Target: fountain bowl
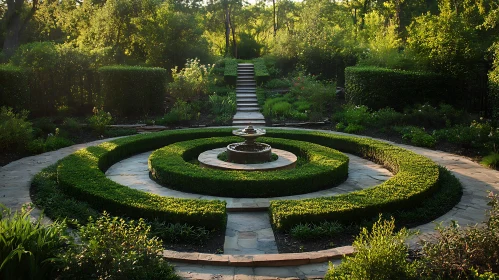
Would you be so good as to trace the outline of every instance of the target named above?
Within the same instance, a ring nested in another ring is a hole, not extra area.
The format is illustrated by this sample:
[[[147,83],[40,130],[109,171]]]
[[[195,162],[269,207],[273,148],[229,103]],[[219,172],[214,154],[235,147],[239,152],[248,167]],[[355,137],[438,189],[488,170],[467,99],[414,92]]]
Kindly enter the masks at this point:
[[[272,150],[270,145],[262,143],[257,142],[253,142],[249,146],[245,141],[240,143],[232,143],[227,146],[227,154],[229,162],[250,164],[255,163],[262,163],[271,161]]]

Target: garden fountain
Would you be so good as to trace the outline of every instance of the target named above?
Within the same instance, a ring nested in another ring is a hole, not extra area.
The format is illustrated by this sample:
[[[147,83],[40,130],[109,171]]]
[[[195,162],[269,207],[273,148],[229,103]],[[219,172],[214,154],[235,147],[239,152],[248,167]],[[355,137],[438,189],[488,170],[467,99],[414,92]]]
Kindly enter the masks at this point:
[[[228,161],[236,163],[250,163],[258,163],[269,162],[271,159],[272,151],[270,145],[264,143],[256,142],[254,141],[259,137],[265,135],[266,131],[264,129],[254,128],[251,124],[245,128],[241,129],[233,130],[232,133],[237,136],[243,137],[246,141],[239,143],[232,143],[227,146],[227,151]]]

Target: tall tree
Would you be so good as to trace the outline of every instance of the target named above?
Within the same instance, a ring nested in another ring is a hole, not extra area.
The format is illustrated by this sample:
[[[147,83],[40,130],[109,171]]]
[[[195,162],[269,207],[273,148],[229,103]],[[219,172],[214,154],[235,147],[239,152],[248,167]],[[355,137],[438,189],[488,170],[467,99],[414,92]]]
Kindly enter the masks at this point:
[[[36,12],[38,5],[38,0],[31,0],[31,7],[28,13],[23,17],[24,8],[25,4],[25,0],[6,0],[7,5],[7,9],[5,13],[5,17],[4,21],[6,25],[6,32],[3,47],[3,52],[6,57],[10,57],[20,45],[20,38],[22,34],[25,30],[28,23]]]

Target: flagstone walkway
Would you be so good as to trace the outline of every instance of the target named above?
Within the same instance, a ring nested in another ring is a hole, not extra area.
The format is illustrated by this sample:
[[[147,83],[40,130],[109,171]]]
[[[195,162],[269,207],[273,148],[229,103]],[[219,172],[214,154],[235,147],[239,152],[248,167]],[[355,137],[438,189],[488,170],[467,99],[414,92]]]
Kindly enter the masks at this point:
[[[351,246],[313,253],[289,254],[233,255],[214,255],[194,253],[178,253],[165,251],[165,255],[176,264],[179,275],[188,279],[281,279],[289,276],[295,279],[313,278],[322,277],[327,269],[327,260],[351,252]],[[434,221],[446,224],[453,220],[462,225],[470,225],[482,222],[486,220],[485,212],[488,208],[487,204],[488,200],[487,196],[489,191],[499,192],[499,172],[484,167],[464,157],[444,152],[398,144],[394,144],[426,156],[448,169],[462,182],[464,189],[463,196],[459,204],[446,214]],[[24,203],[30,203],[29,187],[34,175],[46,167],[56,162],[60,159],[81,148],[101,143],[109,139],[71,146],[55,151],[21,159],[0,168],[0,202],[13,210],[19,210]],[[421,231],[421,238],[425,238],[434,233],[435,223],[430,223],[414,228]],[[233,207],[241,207],[246,206],[240,201],[232,200]],[[231,228],[236,232],[247,232],[242,228]],[[269,237],[266,233],[262,233],[261,237]],[[354,176],[355,172],[351,172],[350,176]],[[33,214],[40,214],[39,210]],[[243,237],[250,235],[243,233]],[[261,207],[266,206],[262,203]]]

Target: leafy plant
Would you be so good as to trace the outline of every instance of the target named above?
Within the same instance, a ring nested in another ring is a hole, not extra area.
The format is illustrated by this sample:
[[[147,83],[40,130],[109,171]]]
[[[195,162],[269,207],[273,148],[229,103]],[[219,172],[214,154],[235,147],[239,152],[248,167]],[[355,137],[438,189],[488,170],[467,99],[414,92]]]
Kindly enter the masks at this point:
[[[455,222],[446,227],[441,226],[437,227],[438,234],[436,240],[432,242],[425,242],[421,253],[422,257],[420,265],[421,273],[430,278],[468,279],[479,273],[492,272],[499,272],[499,236],[497,233],[499,229],[499,195],[491,193],[489,195],[491,208],[488,213],[488,219],[485,224],[462,228]]]
[[[0,279],[51,279],[55,264],[58,260],[56,256],[59,250],[65,245],[67,238],[65,234],[65,227],[64,222],[56,222],[48,226],[44,225],[42,221],[43,217],[40,217],[33,222],[30,214],[32,210],[31,205],[24,205],[20,212],[12,212],[4,206],[0,205],[2,209],[0,216],[0,261]]]
[[[111,124],[112,120],[113,120],[111,115],[109,112],[105,112],[102,108],[100,109],[94,106],[93,110],[93,114],[88,120],[89,125],[92,129],[97,135],[101,135],[105,133],[107,125]]]
[[[396,128],[402,135],[403,139],[411,142],[411,144],[422,147],[427,147],[431,148],[434,147],[437,141],[433,136],[429,134],[422,128],[410,126],[400,128]]]
[[[151,230],[150,235],[157,237],[165,243],[172,244],[181,243],[196,244],[200,245],[205,243],[210,237],[211,231],[203,227],[197,227],[190,225],[186,224],[174,223],[176,224],[161,222],[156,220],[151,223]]]
[[[290,232],[291,232],[292,237],[303,240],[307,239],[311,239],[324,238],[331,237],[340,232],[343,232],[345,228],[343,225],[337,222],[332,222],[324,221],[324,222],[317,224],[304,223],[304,224],[301,223],[293,227]]]
[[[128,222],[121,218],[111,216],[104,212],[102,216],[95,221],[91,219],[87,224],[78,228],[81,243],[72,243],[68,250],[61,254],[60,279],[87,279],[91,278],[110,279],[180,279],[174,273],[173,267],[166,262],[160,254],[163,250],[161,241],[156,238],[149,238],[150,227],[141,219],[137,222],[132,221]]]
[[[183,68],[179,70],[177,66],[171,70],[172,72],[173,81],[168,86],[168,90],[171,96],[178,100],[191,101],[198,99],[204,94],[208,93],[209,83],[210,85],[209,77],[214,65],[201,65],[199,59],[195,59],[188,59]]]
[[[9,149],[16,150],[24,150],[32,137],[32,125],[27,119],[28,115],[28,111],[23,111],[16,113],[10,108],[4,107],[0,107],[0,151],[4,151]]]
[[[489,166],[487,167],[498,169],[499,167],[499,153],[495,152],[492,152],[492,153],[484,157],[481,162],[484,165]]]
[[[331,265],[324,279],[363,279],[367,280],[388,279],[418,279],[416,272],[415,267],[406,261],[408,254],[408,249],[406,242],[410,234],[405,228],[395,233],[395,223],[393,218],[390,220],[384,220],[380,217],[369,232],[365,227],[356,238],[353,244],[356,254],[352,257],[346,257],[344,261],[338,266]]]
[[[177,100],[173,106],[173,108],[166,114],[165,114],[163,118],[159,119],[156,123],[161,124],[165,124],[170,125],[188,121],[192,119],[194,114],[193,115],[193,110],[191,105],[185,101],[181,99],[177,99]]]
[[[209,100],[211,112],[215,115],[215,119],[216,123],[223,124],[231,123],[230,122],[236,111],[236,95],[233,91],[226,96],[221,96],[214,94],[209,96]]]

